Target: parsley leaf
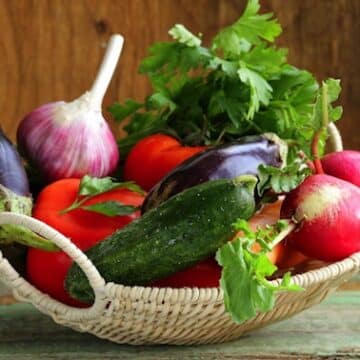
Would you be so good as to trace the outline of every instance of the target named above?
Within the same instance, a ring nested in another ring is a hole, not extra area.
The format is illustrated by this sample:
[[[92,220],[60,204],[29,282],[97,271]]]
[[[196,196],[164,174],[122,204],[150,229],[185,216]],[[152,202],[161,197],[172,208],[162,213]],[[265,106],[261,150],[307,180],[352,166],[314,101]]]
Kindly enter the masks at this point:
[[[106,177],[100,178],[93,177],[86,175],[81,179],[78,194],[80,196],[90,196],[92,197],[109,191],[118,188],[125,188],[132,191],[137,192],[144,195],[144,192],[138,185],[131,181],[127,182],[117,182],[110,177]]]
[[[315,129],[318,130],[325,125],[326,126],[329,121],[336,121],[341,117],[342,113],[342,106],[332,107],[331,103],[337,101],[340,94],[341,89],[340,84],[340,80],[330,78],[323,82],[322,87],[317,96],[316,102],[314,107],[313,116],[313,124]],[[327,104],[325,104],[327,108],[328,114],[327,113],[328,118],[324,120],[324,104],[323,105],[324,97],[324,88],[326,92],[326,100]]]
[[[191,47],[197,47],[201,45],[201,40],[200,38],[195,36],[182,25],[180,24],[176,24],[169,32],[169,33],[173,38],[179,42]]]
[[[131,205],[125,205],[122,203],[118,201],[105,201],[98,203],[94,204],[85,206],[80,206],[80,208],[85,210],[94,212],[111,217],[115,216],[119,216],[128,215],[133,213],[138,210],[140,210],[136,207]]]
[[[138,185],[133,182],[117,182],[110,177],[98,178],[86,175],[81,179],[77,196],[73,203],[69,206],[61,211],[61,214],[80,208],[89,211],[100,213],[109,216],[128,215],[139,209],[137,207],[125,205],[117,201],[105,201],[90,205],[84,205],[85,202],[96,196],[118,188],[124,188],[144,195],[144,192]]]
[[[276,19],[272,19],[273,14],[269,13],[260,15],[258,13],[260,6],[258,0],[250,0],[247,5],[241,18],[230,26],[222,30],[214,39],[212,47],[214,49],[219,49],[223,50],[224,54],[230,57],[234,55],[234,57],[249,49],[252,45],[260,44],[264,40],[272,42],[281,34],[281,27]]]
[[[117,121],[121,121],[126,118],[134,112],[142,107],[142,104],[139,103],[131,99],[129,99],[125,101],[124,105],[117,103],[112,104],[109,108],[109,110]]]
[[[280,221],[272,226],[268,225],[253,232],[245,220],[239,220],[234,225],[237,231],[242,231],[243,235],[239,236],[234,240],[223,245],[218,251],[215,258],[222,267],[222,273],[220,283],[222,289],[224,293],[224,300],[225,308],[235,322],[241,323],[255,316],[259,311],[262,312],[270,311],[274,306],[275,302],[275,293],[279,291],[299,291],[303,289],[298,286],[291,283],[290,273],[286,274],[279,285],[273,285],[266,278],[273,275],[277,268],[268,258],[266,254],[273,246],[284,238],[293,228],[288,225],[285,221]],[[260,252],[254,252],[252,248],[256,241],[261,247]]]
[[[139,71],[150,79],[153,91],[141,104],[134,100],[126,100],[124,104],[115,104],[109,110],[117,120],[122,121],[127,115],[129,122],[124,128],[128,136],[118,141],[123,160],[136,142],[144,137],[157,132],[170,134],[181,140],[184,145],[210,145],[235,141],[241,136],[273,132],[291,144],[288,157],[289,162],[296,158],[301,149],[309,158],[311,154],[311,140],[317,130],[321,98],[319,84],[311,73],[297,68],[287,63],[287,50],[275,47],[274,42],[281,33],[281,26],[271,13],[260,14],[259,0],[248,0],[245,11],[236,22],[220,31],[206,48],[200,36],[196,36],[179,23],[169,31],[173,41],[159,42],[150,47],[148,56],[141,62]],[[333,80],[329,80],[329,102],[335,101],[341,86]],[[333,121],[341,117],[341,109],[337,107],[329,107],[329,118]]]
[[[238,74],[242,82],[248,84],[250,88],[250,102],[248,112],[248,117],[253,118],[255,113],[259,110],[261,104],[265,105],[265,106],[269,104],[271,97],[272,88],[268,82],[256,72],[245,67],[238,70]]]
[[[304,179],[311,174],[311,170],[301,161],[296,161],[298,162],[293,162],[286,166],[287,167],[279,168],[270,166],[266,166],[262,164],[258,167],[258,173],[259,181],[257,185],[257,189],[258,193],[261,197],[269,190],[278,194],[287,193],[294,189],[303,182]]]

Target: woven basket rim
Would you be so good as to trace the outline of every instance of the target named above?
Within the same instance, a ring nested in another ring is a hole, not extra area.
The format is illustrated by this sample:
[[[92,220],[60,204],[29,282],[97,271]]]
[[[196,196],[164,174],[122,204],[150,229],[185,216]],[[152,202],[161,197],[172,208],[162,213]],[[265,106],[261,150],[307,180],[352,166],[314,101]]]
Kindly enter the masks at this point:
[[[127,296],[131,298],[139,298],[139,293],[146,294],[150,297],[155,296],[154,291],[157,297],[163,297],[165,300],[173,297],[177,299],[177,302],[188,302],[189,298],[188,293],[191,292],[194,301],[200,297],[207,297],[212,298],[217,295],[218,300],[223,300],[223,290],[219,287],[210,287],[206,288],[194,287],[184,287],[180,288],[148,286],[133,286],[125,285],[113,282],[106,282],[105,288],[107,292],[111,294],[115,291],[121,291],[122,296]],[[336,278],[343,273],[354,270],[360,271],[360,252],[357,252],[341,260],[330,263],[324,263],[324,266],[291,276],[292,282],[297,285],[306,287],[316,283],[319,283]],[[273,285],[277,285],[281,282],[283,277],[281,277],[268,281]]]

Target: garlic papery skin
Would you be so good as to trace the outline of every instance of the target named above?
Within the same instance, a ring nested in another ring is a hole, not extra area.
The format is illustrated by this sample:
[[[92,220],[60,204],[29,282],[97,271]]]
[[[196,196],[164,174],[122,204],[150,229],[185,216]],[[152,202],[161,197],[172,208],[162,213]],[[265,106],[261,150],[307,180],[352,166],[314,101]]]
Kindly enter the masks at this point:
[[[119,159],[119,153],[116,141],[108,125],[100,111],[95,111],[80,98],[71,103],[61,102],[55,102],[44,105],[34,110],[25,117],[18,129],[17,136],[17,141],[20,151],[29,162],[39,170],[46,181],[52,181],[63,178],[75,177],[79,178],[87,174],[96,177],[102,177],[113,173],[117,166]]]
[[[97,177],[102,177],[110,175],[115,171],[119,161],[119,152],[116,140],[101,112],[102,101],[114,71],[122,49],[123,38],[117,34],[111,37],[103,60],[93,85],[90,90],[78,98],[70,102],[61,101],[49,103],[39,107],[28,114],[21,122],[17,131],[17,141],[19,150],[29,163],[39,171],[46,183],[60,179],[73,177],[80,178],[86,175]]]

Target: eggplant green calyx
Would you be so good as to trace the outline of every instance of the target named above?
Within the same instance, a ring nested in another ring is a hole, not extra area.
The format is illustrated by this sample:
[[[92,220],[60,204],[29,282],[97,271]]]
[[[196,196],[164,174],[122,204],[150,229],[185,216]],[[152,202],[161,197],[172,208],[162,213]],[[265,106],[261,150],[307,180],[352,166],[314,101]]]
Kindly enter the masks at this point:
[[[22,226],[6,224],[0,226],[0,244],[9,244],[16,243],[49,251],[55,251],[59,250],[57,246],[50,241],[44,238],[32,231]],[[0,184],[0,212],[7,211],[26,215],[30,216],[32,207],[32,198],[16,194],[4,186]]]

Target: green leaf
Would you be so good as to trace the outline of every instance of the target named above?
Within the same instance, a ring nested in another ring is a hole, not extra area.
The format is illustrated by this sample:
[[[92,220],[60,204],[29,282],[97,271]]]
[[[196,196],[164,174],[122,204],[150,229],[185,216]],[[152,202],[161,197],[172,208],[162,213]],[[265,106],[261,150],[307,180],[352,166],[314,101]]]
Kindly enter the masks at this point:
[[[92,197],[109,191],[115,189],[120,188],[124,188],[136,192],[143,194],[144,192],[138,185],[133,182],[117,182],[110,177],[98,178],[85,175],[81,180],[78,195],[83,196],[90,196]]]
[[[177,106],[169,97],[162,93],[157,92],[150,96],[147,101],[147,106],[148,110],[169,108],[171,112],[175,110]]]
[[[287,49],[277,49],[274,47],[266,47],[265,44],[261,44],[256,46],[249,52],[242,55],[241,62],[246,63],[246,67],[255,71],[260,74],[267,79],[275,79],[279,77],[282,72],[282,68],[286,61]]]
[[[267,226],[254,232],[250,228],[248,223],[245,220],[241,219],[234,224],[236,229],[243,232],[244,235],[223,245],[217,252],[216,259],[222,267],[222,272],[220,284],[224,294],[224,300],[225,308],[235,322],[240,323],[252,318],[260,311],[263,312],[269,311],[274,307],[275,301],[275,294],[279,291],[298,291],[302,289],[292,283],[289,274],[282,280],[281,284],[277,286],[270,283],[267,279],[269,276],[273,275],[277,268],[268,258],[266,254],[271,248],[287,234],[287,225],[282,221],[271,226]],[[255,242],[261,244],[261,250],[257,253],[253,252],[251,248]]]
[[[250,69],[243,67],[237,71],[239,77],[242,82],[250,86],[250,102],[247,116],[251,119],[253,118],[255,114],[259,109],[261,104],[265,106],[269,104],[271,98],[272,88],[268,82],[260,75],[256,72]]]
[[[176,24],[173,28],[169,30],[169,34],[176,40],[179,42],[184,44],[190,47],[197,47],[201,45],[201,39],[198,37],[194,35],[182,25],[180,24]]]
[[[261,164],[258,169],[258,175],[259,181],[257,185],[257,189],[259,196],[263,196],[266,191],[270,190],[278,194],[287,193],[294,189],[303,182],[305,178],[311,174],[311,170],[301,161],[294,161],[285,167],[281,168],[274,167]]]
[[[133,213],[139,209],[136,206],[126,205],[118,201],[103,201],[105,202],[100,202],[95,204],[79,207],[85,210],[94,212],[102,214],[110,217],[119,216],[129,215]]]
[[[156,91],[166,91],[167,87],[165,86],[171,81],[181,81],[187,78],[187,74],[191,69],[200,68],[208,63],[210,58],[210,54],[208,50],[199,46],[188,46],[185,44],[178,42],[173,43],[169,42],[160,42],[154,44],[149,50],[150,55],[141,61],[139,72],[150,75],[150,77],[152,84]]]
[[[230,57],[234,55],[232,54],[238,55],[243,52],[249,51],[251,47],[251,43],[245,40],[240,38],[236,31],[232,26],[221,31],[214,39],[212,47],[214,50],[219,49],[223,50],[226,57]]]
[[[260,7],[258,0],[249,0],[246,8],[242,16],[235,23],[224,29],[214,38],[212,47],[215,49],[220,49],[224,51],[225,55],[229,56],[238,55],[249,50],[250,48],[249,44],[255,45],[259,44],[264,40],[272,43],[281,33],[281,27],[276,19],[272,19],[273,15],[272,13],[264,14],[258,14]]]
[[[236,77],[237,75],[237,71],[239,67],[237,63],[232,61],[226,60],[220,58],[215,56],[210,61],[208,67],[211,69],[215,70],[219,68],[220,68],[222,72],[226,75],[230,77]]]
[[[179,44],[175,43],[167,42],[158,42],[151,46],[149,50],[150,55],[142,60],[140,65],[139,72],[149,74],[157,72],[160,69],[167,64],[170,64],[171,67],[175,67],[177,66],[171,63],[176,62],[176,59],[174,59],[174,55],[178,53]]]
[[[112,201],[99,203],[87,206],[83,205],[88,200],[96,196],[118,188],[124,188],[144,195],[144,192],[138,185],[133,182],[117,182],[110,177],[98,178],[86,175],[81,179],[77,196],[73,203],[59,213],[63,214],[76,209],[80,208],[91,211],[102,213],[109,216],[117,216],[111,214],[113,213],[123,211],[131,211],[124,204],[122,209]]]
[[[170,31],[174,41],[155,43],[149,50],[149,54],[141,63],[139,71],[149,78],[153,90],[146,98],[143,104],[127,102],[113,109],[119,119],[130,117],[129,122],[124,128],[129,135],[118,142],[123,160],[134,144],[144,137],[157,132],[171,134],[187,145],[212,145],[236,140],[241,136],[272,132],[290,143],[288,158],[289,163],[297,158],[300,150],[310,158],[311,154],[311,140],[320,123],[322,116],[319,94],[319,85],[312,74],[286,63],[287,50],[275,48],[273,42],[281,32],[281,27],[271,14],[259,14],[260,6],[258,0],[249,0],[244,12],[236,22],[222,30],[214,39],[210,48],[204,47],[201,43],[201,37],[197,37],[182,25],[175,25]],[[338,97],[340,86],[336,80],[327,80],[329,102],[333,102]],[[342,107],[328,106],[329,121],[335,121],[341,117]],[[320,142],[325,143],[325,131]]]
[[[155,116],[154,112],[148,110],[147,112],[142,112],[144,113],[137,112],[131,117],[131,121],[125,126],[124,125],[124,130],[128,132],[128,134],[136,133],[147,129],[154,128],[161,128],[163,124],[163,122],[160,116],[159,115]]]
[[[123,105],[116,103],[112,104],[108,109],[115,119],[117,121],[121,121],[129,116],[135,112],[143,106],[142,104],[138,102],[131,99],[127,99]]]
[[[325,125],[326,127],[326,123],[338,120],[342,114],[342,108],[339,106],[333,108],[332,103],[333,102],[337,101],[341,91],[340,80],[336,80],[330,78],[322,83],[322,87],[319,90],[314,109],[312,118],[313,128],[316,130],[318,130]],[[328,118],[324,119],[325,116],[324,111],[324,107],[323,100],[324,90],[326,91],[327,103]]]

